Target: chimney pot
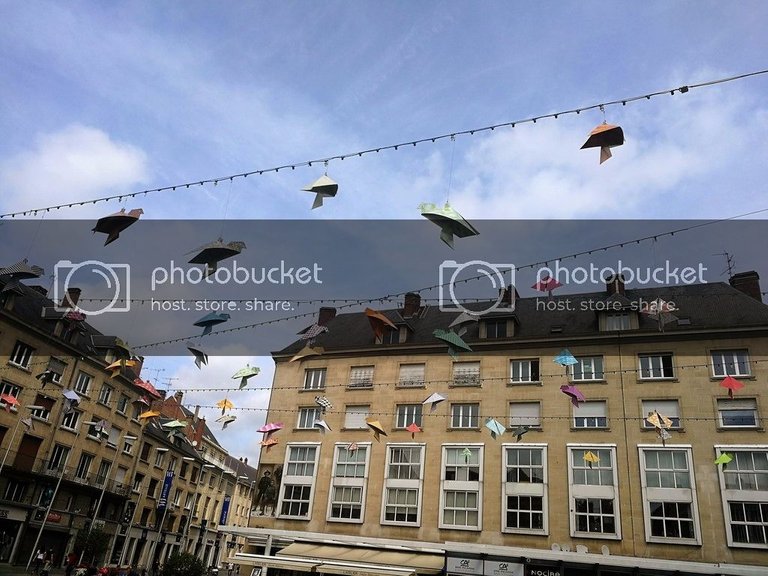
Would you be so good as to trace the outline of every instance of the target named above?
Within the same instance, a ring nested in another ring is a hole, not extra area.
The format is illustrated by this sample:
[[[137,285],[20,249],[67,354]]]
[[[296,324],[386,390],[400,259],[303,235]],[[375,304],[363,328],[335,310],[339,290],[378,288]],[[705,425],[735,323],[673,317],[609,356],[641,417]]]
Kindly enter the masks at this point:
[[[60,304],[60,308],[75,308],[78,302],[81,292],[81,288],[71,287],[67,289],[67,293],[64,295]]]
[[[403,317],[411,317],[415,315],[419,312],[421,304],[421,297],[419,293],[410,292],[405,295],[404,304]]]
[[[618,294],[624,296],[625,294],[625,280],[623,274],[613,274],[615,275],[610,275],[605,278],[607,293],[610,295]]]
[[[336,312],[336,308],[332,307],[321,307],[319,310],[317,324],[321,326],[326,326],[328,322],[335,318]]]
[[[248,465],[246,464],[248,464],[248,459],[246,456],[244,459],[244,464]]]
[[[757,300],[762,303],[762,298],[759,275],[756,271],[748,271],[735,274],[729,279],[729,283],[732,287]]]
[[[513,303],[519,299],[519,294],[516,289],[513,285],[510,285],[505,288],[499,290],[501,298],[500,306],[508,308],[511,307]],[[514,302],[513,299],[513,295],[514,297]]]
[[[183,392],[182,391],[178,391],[174,393],[174,397],[176,401],[180,404],[182,403],[183,396]]]

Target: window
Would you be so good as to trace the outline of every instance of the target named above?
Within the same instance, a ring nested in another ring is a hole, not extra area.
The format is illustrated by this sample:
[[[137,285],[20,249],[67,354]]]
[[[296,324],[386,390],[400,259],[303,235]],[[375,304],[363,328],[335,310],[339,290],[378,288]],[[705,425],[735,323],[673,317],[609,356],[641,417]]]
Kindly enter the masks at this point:
[[[87,437],[100,441],[102,440],[102,432],[107,432],[95,424],[89,424],[87,430]]]
[[[191,473],[190,478],[190,482],[195,483],[197,482],[199,473],[199,469],[197,467],[193,467]]]
[[[31,415],[44,421],[48,421],[50,416],[50,412],[55,402],[53,399],[38,393],[35,399],[34,405],[41,406],[41,409],[35,409],[30,411]]]
[[[366,419],[369,415],[370,409],[370,405],[348,405],[346,408],[344,426],[345,429],[366,429],[367,427]]]
[[[148,442],[144,442],[142,446],[140,457],[141,461],[148,462],[149,457],[152,447]]]
[[[592,446],[568,445],[569,467],[569,479],[571,536],[576,537],[606,538],[621,539],[618,494],[618,481],[614,465],[615,457],[615,447],[602,445]],[[597,458],[597,462],[590,462],[584,459],[588,451]]]
[[[174,506],[180,506],[182,491],[181,489],[177,488],[175,491],[174,495],[173,502],[172,502]]]
[[[572,381],[586,381],[603,380],[604,376],[603,367],[603,356],[592,356],[590,357],[577,357],[577,363],[569,367]]]
[[[350,388],[370,388],[373,384],[374,366],[361,366],[359,367],[352,367],[350,373],[350,380],[348,386]]]
[[[134,441],[135,443],[135,437],[128,436],[124,438],[123,446],[122,450],[125,455],[131,455],[133,451]]]
[[[130,400],[127,396],[121,394],[121,395],[118,401],[117,408],[117,412],[124,415],[126,414]]]
[[[727,453],[733,459],[730,463],[719,466],[720,485],[727,531],[728,546],[766,549],[768,545],[768,446],[743,447],[717,446],[717,454]]]
[[[388,445],[381,520],[382,524],[401,524],[415,526],[420,525],[420,511],[422,494],[424,445],[410,445],[394,446]]]
[[[186,496],[184,507],[185,510],[191,510],[194,500],[195,494],[188,492]]]
[[[509,426],[513,428],[521,426],[525,426],[538,428],[541,427],[541,419],[540,417],[541,407],[539,402],[510,402],[510,413]]]
[[[411,424],[414,423],[421,427],[422,423],[422,404],[401,404],[396,406],[396,421],[395,428],[405,428]]]
[[[528,360],[514,360],[510,361],[510,382],[514,384],[531,383],[536,383],[540,382],[539,359],[530,359]]]
[[[187,474],[189,466],[187,462],[185,461],[183,462],[182,463],[181,468],[179,474],[179,478],[182,479],[186,479]]]
[[[691,448],[680,447],[670,448],[644,447],[639,447],[645,522],[646,541],[651,542],[700,544],[695,483],[693,475]]]
[[[157,487],[159,483],[159,480],[154,478],[150,478],[147,491],[147,497],[153,499],[157,497]]]
[[[110,386],[104,384],[101,389],[99,396],[98,402],[105,405],[109,405],[113,390]]]
[[[4,495],[5,500],[17,502],[23,502],[26,495],[28,484],[20,482],[14,479],[9,479],[6,485],[6,489]]]
[[[335,450],[335,459],[333,473],[331,480],[331,492],[329,500],[328,519],[334,521],[363,522],[367,474],[368,454],[368,446],[359,444],[357,450],[349,451],[346,445],[336,445]]]
[[[451,428],[479,428],[479,404],[475,403],[471,403],[469,404],[451,404]]]
[[[588,401],[581,403],[579,407],[573,406],[573,428],[606,428],[608,424],[607,417],[607,401]]]
[[[55,383],[60,384],[63,373],[66,368],[66,363],[61,360],[57,358],[51,357],[48,364],[47,368],[52,374],[51,381]]]
[[[482,525],[481,518],[482,488],[482,446],[443,446],[443,471],[441,483],[441,507],[440,528],[446,528],[480,530]]]
[[[757,404],[755,398],[740,398],[738,399],[717,399],[718,419],[719,426],[725,428],[753,428],[758,426],[759,422],[757,412]]]
[[[308,369],[305,371],[304,390],[321,390],[325,388],[326,368],[320,368],[318,369]]]
[[[656,354],[642,354],[639,357],[640,373],[640,379],[657,379],[674,378],[673,357],[672,353],[658,353]]]
[[[178,458],[174,456],[171,456],[169,461],[169,465],[167,469],[167,470],[175,472],[178,466]]]
[[[605,331],[622,331],[631,329],[630,313],[628,312],[605,313]]]
[[[0,384],[0,394],[10,396],[18,399],[21,392],[21,388],[14,384],[7,381],[2,381]],[[14,407],[8,409],[16,411],[18,409]],[[2,406],[5,407],[5,405]]]
[[[117,488],[122,487],[129,469],[122,466],[118,466],[114,479],[114,484]]]
[[[9,359],[9,363],[22,368],[28,369],[34,349],[30,346],[20,341],[16,341],[14,348]]]
[[[77,424],[79,420],[80,414],[77,410],[73,410],[63,416],[61,427],[72,431],[76,430]]]
[[[485,321],[486,339],[492,339],[507,338],[507,319],[493,319]]]
[[[747,350],[741,349],[737,350],[717,350],[711,352],[713,375],[717,377],[733,376],[737,377],[742,376],[750,376],[751,372],[749,358]]]
[[[656,412],[672,421],[672,428],[680,428],[680,423],[679,402],[676,400],[642,400],[643,427],[650,429],[655,427],[646,421],[648,415]]]
[[[54,446],[47,466],[48,470],[52,470],[61,471],[65,465],[70,451],[69,447],[59,444],[55,444]]]
[[[425,378],[425,364],[401,364],[399,371],[398,386],[403,387],[420,387],[424,386]]]
[[[382,344],[396,344],[400,343],[400,328],[393,329],[390,327],[385,327],[384,331],[383,331],[381,340]]]
[[[480,362],[454,362],[453,367],[453,386],[480,386]]]
[[[74,391],[81,395],[87,396],[90,388],[93,381],[93,377],[85,372],[80,371],[75,381],[74,386]]]
[[[303,407],[299,409],[299,413],[297,425],[297,428],[302,429],[313,429],[315,421],[322,418],[321,408],[317,407]]]
[[[156,451],[156,453],[154,465],[158,467],[162,467],[164,465],[165,459],[165,451],[159,448]]]
[[[283,490],[278,507],[281,517],[304,519],[310,520],[316,468],[320,450],[319,445],[303,445],[289,444],[287,448],[282,481]]]
[[[142,483],[143,483],[144,479],[144,475],[140,473],[135,473],[132,488],[133,492],[140,492]]]
[[[90,468],[94,458],[94,456],[86,453],[82,453],[75,472],[75,478],[82,480],[87,481]]]
[[[119,441],[120,435],[122,431],[119,429],[114,427],[110,427],[107,440],[107,445],[115,449]]]
[[[503,511],[504,517],[503,532],[546,534],[548,533],[546,446],[512,446],[505,445],[502,493]]]

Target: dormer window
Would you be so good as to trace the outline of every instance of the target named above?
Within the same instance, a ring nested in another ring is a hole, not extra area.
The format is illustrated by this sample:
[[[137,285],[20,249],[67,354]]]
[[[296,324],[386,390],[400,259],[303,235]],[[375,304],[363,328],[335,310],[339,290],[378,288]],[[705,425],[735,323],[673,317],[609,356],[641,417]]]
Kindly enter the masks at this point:
[[[630,316],[630,312],[615,312],[611,313],[607,313],[605,317],[605,331],[614,331],[629,330],[631,327]]]
[[[490,339],[507,338],[507,319],[490,319],[485,321],[486,334],[486,338]]]
[[[381,344],[397,344],[401,342],[400,336],[402,328],[398,327],[397,329],[388,329],[384,330],[381,340]]]

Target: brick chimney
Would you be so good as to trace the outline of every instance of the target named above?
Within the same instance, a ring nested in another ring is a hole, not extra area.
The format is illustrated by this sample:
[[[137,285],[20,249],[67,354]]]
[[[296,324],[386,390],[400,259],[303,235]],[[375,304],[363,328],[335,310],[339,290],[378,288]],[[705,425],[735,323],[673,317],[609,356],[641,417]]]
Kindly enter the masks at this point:
[[[317,324],[321,326],[326,326],[328,322],[335,318],[336,312],[336,308],[332,307],[321,307],[319,310]]]
[[[67,293],[63,297],[60,304],[60,308],[75,308],[78,302],[81,292],[80,288],[71,287],[67,289]]]
[[[732,287],[757,300],[762,303],[762,297],[759,276],[756,271],[749,271],[735,274],[729,279],[729,283]]]
[[[519,299],[519,295],[516,289],[513,285],[510,285],[505,288],[499,290],[499,294],[501,297],[500,307],[509,308],[515,302]]]
[[[403,315],[405,317],[411,317],[415,315],[419,312],[421,304],[421,297],[419,293],[410,292],[405,294],[404,302]]]
[[[616,274],[605,277],[606,289],[609,296],[616,294],[623,296],[625,295],[625,282],[623,274]]]

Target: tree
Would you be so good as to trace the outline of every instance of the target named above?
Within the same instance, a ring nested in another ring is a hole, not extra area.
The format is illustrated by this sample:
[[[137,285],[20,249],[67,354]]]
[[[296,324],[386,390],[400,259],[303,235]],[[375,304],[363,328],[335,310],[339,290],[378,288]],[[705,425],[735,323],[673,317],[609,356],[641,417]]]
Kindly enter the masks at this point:
[[[188,553],[183,553],[179,554],[175,553],[166,561],[162,568],[160,576],[205,576],[206,572],[206,568],[203,562],[193,555]]]
[[[74,545],[74,551],[78,558],[82,557],[83,562],[91,563],[96,559],[102,558],[108,549],[111,536],[99,528],[94,527],[89,531],[85,529],[79,531],[76,537]]]

